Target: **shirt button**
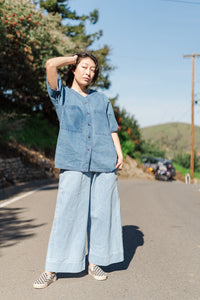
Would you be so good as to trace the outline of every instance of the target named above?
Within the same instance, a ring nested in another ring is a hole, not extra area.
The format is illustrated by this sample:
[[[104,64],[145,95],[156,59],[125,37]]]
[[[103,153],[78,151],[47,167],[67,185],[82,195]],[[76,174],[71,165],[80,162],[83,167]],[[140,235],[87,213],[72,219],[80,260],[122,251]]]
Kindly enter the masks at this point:
[[[89,124],[88,122],[88,126],[92,126]]]
[[[88,102],[85,102],[86,105]]]
[[[87,150],[90,151],[89,147]]]
[[[91,113],[87,112],[88,115]]]
[[[90,136],[87,137],[90,138]]]

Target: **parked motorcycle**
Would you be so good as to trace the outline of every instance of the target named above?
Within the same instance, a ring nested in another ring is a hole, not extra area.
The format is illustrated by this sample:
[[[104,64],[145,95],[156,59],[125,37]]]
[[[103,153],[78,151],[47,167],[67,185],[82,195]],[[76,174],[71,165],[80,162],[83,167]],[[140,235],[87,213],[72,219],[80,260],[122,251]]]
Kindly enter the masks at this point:
[[[167,181],[172,178],[171,173],[169,170],[161,170],[158,168],[155,173],[155,179],[160,180]]]
[[[175,169],[173,166],[170,162],[166,161],[167,162],[159,162],[157,168],[155,172],[155,179],[159,180],[168,181],[168,180],[173,178],[176,174]]]

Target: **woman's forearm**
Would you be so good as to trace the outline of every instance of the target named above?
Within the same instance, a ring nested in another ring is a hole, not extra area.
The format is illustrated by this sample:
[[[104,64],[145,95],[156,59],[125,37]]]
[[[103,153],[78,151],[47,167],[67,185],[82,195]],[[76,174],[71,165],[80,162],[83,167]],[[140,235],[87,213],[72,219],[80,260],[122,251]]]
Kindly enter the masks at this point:
[[[122,152],[119,138],[117,132],[115,132],[111,133],[111,134],[115,148],[117,153],[117,157],[118,159],[117,163],[115,167],[121,169],[122,169],[123,163],[123,156]]]
[[[47,60],[46,65],[48,67],[56,68],[57,69],[65,65],[75,64],[76,63],[77,55],[73,56],[67,57],[58,57],[52,58]]]

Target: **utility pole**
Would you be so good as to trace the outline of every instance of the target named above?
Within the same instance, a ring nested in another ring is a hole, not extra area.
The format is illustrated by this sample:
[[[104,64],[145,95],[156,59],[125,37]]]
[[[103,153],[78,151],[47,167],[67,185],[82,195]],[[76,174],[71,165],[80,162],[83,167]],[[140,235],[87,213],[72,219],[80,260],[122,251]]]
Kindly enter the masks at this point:
[[[184,55],[184,57],[192,57],[192,107],[191,124],[191,151],[190,168],[191,178],[195,177],[194,176],[194,86],[195,68],[195,57],[200,57],[200,54],[196,54],[192,53],[191,55]]]

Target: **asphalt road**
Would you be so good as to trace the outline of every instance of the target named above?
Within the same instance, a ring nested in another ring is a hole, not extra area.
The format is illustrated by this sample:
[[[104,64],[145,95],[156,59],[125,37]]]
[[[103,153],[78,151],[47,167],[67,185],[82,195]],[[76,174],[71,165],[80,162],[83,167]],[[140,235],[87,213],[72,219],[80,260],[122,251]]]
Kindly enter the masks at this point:
[[[200,185],[187,185],[176,182],[159,182],[132,180],[120,180],[119,184],[124,240],[125,262],[105,268],[109,273],[109,280],[102,282],[96,281],[84,272],[80,274],[59,274],[59,279],[47,288],[42,290],[36,290],[32,288],[32,284],[43,271],[48,240],[54,213],[57,190],[57,183],[52,183],[39,190],[30,193],[25,198],[15,198],[26,194],[21,190],[19,195],[12,195],[17,201],[0,208],[1,225],[0,230],[0,300],[14,299],[19,300],[25,299],[58,300],[62,299],[69,300],[168,300],[200,300]],[[6,203],[4,198],[0,203]]]

